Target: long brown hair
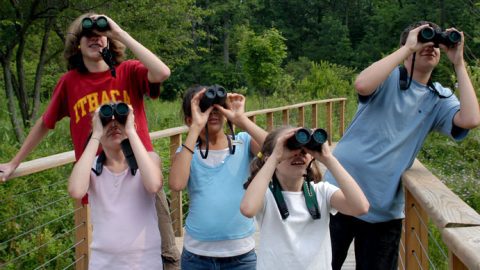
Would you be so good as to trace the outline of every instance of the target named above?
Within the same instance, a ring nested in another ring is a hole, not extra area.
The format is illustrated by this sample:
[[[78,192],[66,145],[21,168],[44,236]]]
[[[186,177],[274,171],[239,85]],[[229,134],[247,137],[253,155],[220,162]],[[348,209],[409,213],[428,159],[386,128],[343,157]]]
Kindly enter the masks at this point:
[[[67,66],[68,70],[77,69],[81,72],[89,72],[85,66],[79,46],[82,35],[82,27],[81,23],[84,18],[99,15],[95,13],[91,12],[83,14],[78,17],[72,22],[68,28],[64,46],[64,57],[68,63]],[[122,62],[125,55],[125,45],[119,41],[115,40],[108,39],[109,48],[113,56],[114,61],[118,64]]]
[[[278,128],[277,128],[270,132],[267,136],[262,147],[261,154],[256,156],[250,163],[250,170],[251,174],[244,186],[246,190],[248,186],[265,163],[267,157],[271,155],[277,142],[279,135],[283,134],[287,130],[294,128],[290,126],[283,126]],[[320,182],[322,178],[320,167],[318,161],[314,160],[311,165],[307,170],[311,170],[307,174],[311,175],[316,183]]]

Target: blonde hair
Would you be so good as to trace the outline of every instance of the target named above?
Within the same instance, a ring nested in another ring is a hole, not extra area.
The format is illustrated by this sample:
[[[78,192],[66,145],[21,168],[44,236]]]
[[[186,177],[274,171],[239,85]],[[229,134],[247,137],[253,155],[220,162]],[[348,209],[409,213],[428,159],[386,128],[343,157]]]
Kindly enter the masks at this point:
[[[82,34],[82,20],[85,18],[95,16],[99,14],[91,12],[80,15],[72,22],[68,28],[64,46],[64,57],[67,62],[67,66],[68,70],[77,69],[81,72],[88,72],[88,71],[84,64],[80,48],[79,49],[80,41]],[[109,44],[109,48],[113,56],[115,63],[118,64],[122,62],[125,56],[125,45],[119,41],[115,40],[108,39]]]
[[[261,154],[256,156],[250,163],[250,170],[251,174],[247,181],[244,185],[245,190],[246,189],[258,172],[263,166],[265,163],[265,158],[271,155],[276,144],[280,134],[284,133],[284,131],[294,128],[290,126],[283,126],[278,128],[277,128],[269,133],[266,138],[262,147]],[[312,177],[315,183],[321,182],[322,176],[320,166],[318,161],[314,160],[309,168],[307,168],[307,174]]]

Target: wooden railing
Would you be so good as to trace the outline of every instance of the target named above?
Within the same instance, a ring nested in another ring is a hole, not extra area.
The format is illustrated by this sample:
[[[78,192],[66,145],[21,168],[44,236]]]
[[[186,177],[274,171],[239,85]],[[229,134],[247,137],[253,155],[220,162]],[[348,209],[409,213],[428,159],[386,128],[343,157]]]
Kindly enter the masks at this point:
[[[403,180],[406,194],[406,216],[400,254],[399,269],[428,269],[431,264],[428,252],[429,218],[439,230],[444,243],[448,247],[450,269],[480,269],[480,216],[418,162],[416,162],[412,168],[404,174]],[[340,138],[344,134],[346,98],[321,100],[281,107],[247,112],[248,118],[271,131],[275,126],[290,124],[292,115],[296,113],[296,120],[294,126],[307,126],[313,128],[320,126],[326,129],[329,135],[329,142]],[[77,203],[74,208],[75,218],[75,241],[73,245],[75,249],[75,260],[71,265],[78,269],[87,269],[88,263],[88,247],[91,240],[91,230],[88,207]],[[26,176],[49,169],[59,167],[74,161],[73,151],[22,163],[16,171],[14,177]],[[188,131],[188,127],[183,126],[150,133],[152,140],[169,138],[170,159],[173,155],[182,142],[182,136]],[[170,199],[171,215],[176,236],[182,236],[183,218],[183,208],[182,192],[170,192]],[[21,254],[9,260],[0,260],[0,268],[13,261],[17,261],[25,255]],[[324,114],[321,113],[320,105],[324,105]],[[0,241],[0,246],[8,241]],[[19,237],[15,236],[8,239],[16,239]],[[318,114],[324,115],[319,119]]]

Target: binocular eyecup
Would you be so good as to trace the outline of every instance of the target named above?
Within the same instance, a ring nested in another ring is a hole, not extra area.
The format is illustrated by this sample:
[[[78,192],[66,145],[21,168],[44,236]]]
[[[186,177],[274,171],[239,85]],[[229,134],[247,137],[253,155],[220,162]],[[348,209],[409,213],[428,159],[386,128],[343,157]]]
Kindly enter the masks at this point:
[[[287,140],[286,145],[290,150],[296,150],[305,147],[311,150],[320,150],[322,144],[326,141],[328,137],[327,133],[324,129],[318,128],[312,131],[306,128],[302,128],[297,130],[294,135]]]
[[[127,104],[123,102],[118,102],[120,103],[105,104],[100,107],[99,114],[102,125],[105,126],[111,121],[113,116],[120,124],[124,125],[128,116],[129,112],[129,108]]]
[[[219,104],[221,106],[225,107],[226,103],[227,91],[222,86],[218,85],[214,85],[208,87],[200,101],[199,106],[202,112],[206,111],[209,108],[215,104]]]
[[[449,31],[443,31],[440,29],[434,29],[430,27],[426,27],[421,30],[418,35],[418,41],[424,43],[429,42],[433,42],[435,47],[439,48],[439,44],[443,44],[448,47],[453,47],[461,41],[461,33],[455,30]]]
[[[98,30],[96,31],[102,32],[106,31],[110,29],[108,21],[106,17],[104,16],[100,16],[95,19],[94,19],[87,17],[83,19],[81,23],[82,27],[82,31],[84,35],[86,35],[91,34],[93,30]]]

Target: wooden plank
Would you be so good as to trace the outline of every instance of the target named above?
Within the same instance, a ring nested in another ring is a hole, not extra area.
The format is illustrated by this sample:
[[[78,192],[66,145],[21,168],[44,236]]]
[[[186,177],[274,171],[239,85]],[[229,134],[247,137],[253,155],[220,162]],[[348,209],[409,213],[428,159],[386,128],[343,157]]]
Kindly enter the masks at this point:
[[[405,194],[405,246],[405,261],[406,269],[428,269],[428,228],[426,227],[428,223],[428,217],[425,211],[423,211],[411,193],[407,190]]]
[[[306,126],[305,125],[305,112],[304,108],[306,107],[299,107],[298,109],[298,113],[297,126],[302,127]]]
[[[340,114],[339,112],[340,117],[339,122],[340,120],[339,127],[339,134],[340,138],[343,137],[345,129],[345,114],[346,102],[347,101],[343,100],[341,101],[340,102],[340,107],[339,105]]]
[[[273,130],[274,126],[274,119],[273,115],[274,116],[273,112],[271,112],[266,114],[267,130],[269,132]]]
[[[317,128],[318,126],[318,104],[312,104],[311,117],[311,128]]]
[[[74,151],[69,151],[58,154],[21,163],[12,175],[10,179],[23,176],[32,174],[49,169],[58,167],[74,162],[75,158]]]
[[[416,159],[413,166],[403,174],[402,178],[404,185],[412,194],[416,199],[420,205],[427,213],[434,223],[438,228],[480,225],[480,215],[463,201],[429,171]]]
[[[176,237],[182,236],[183,230],[182,231],[183,226],[183,222],[182,191],[176,192],[171,190],[171,194],[170,212],[172,223],[174,233]],[[180,134],[170,136],[170,164],[172,163],[176,150],[182,143],[182,138]]]
[[[344,100],[348,100],[345,98],[334,98],[332,99],[318,100],[291,105],[279,107],[268,109],[259,110],[247,112],[245,114],[247,117],[253,115],[257,115],[266,114],[271,112],[275,112],[294,109],[301,107],[309,106],[313,104],[321,104],[333,102],[338,102]]]
[[[444,242],[448,247],[450,252],[454,253],[457,258],[469,269],[474,270],[480,270],[480,226],[475,226],[473,227],[468,227],[446,228],[442,229],[442,237]],[[453,259],[453,262],[457,268],[453,269],[462,269],[462,266],[457,259]]]
[[[282,121],[283,125],[289,125],[289,110],[287,109],[283,110],[282,111]]]
[[[328,140],[330,146],[332,143],[333,133],[332,135],[333,130],[332,109],[332,104],[333,103],[329,102],[327,103],[326,104],[326,112],[325,117],[326,117],[325,121],[326,125],[326,129],[328,136]]]
[[[88,268],[90,253],[89,247],[91,242],[92,236],[92,231],[90,219],[90,212],[89,205],[82,205],[81,200],[75,200],[75,208],[80,210],[75,211],[74,218],[74,222],[75,226],[81,225],[76,229],[75,234],[75,243],[79,243],[75,249],[75,257],[77,261],[75,267],[78,270],[87,270]]]

